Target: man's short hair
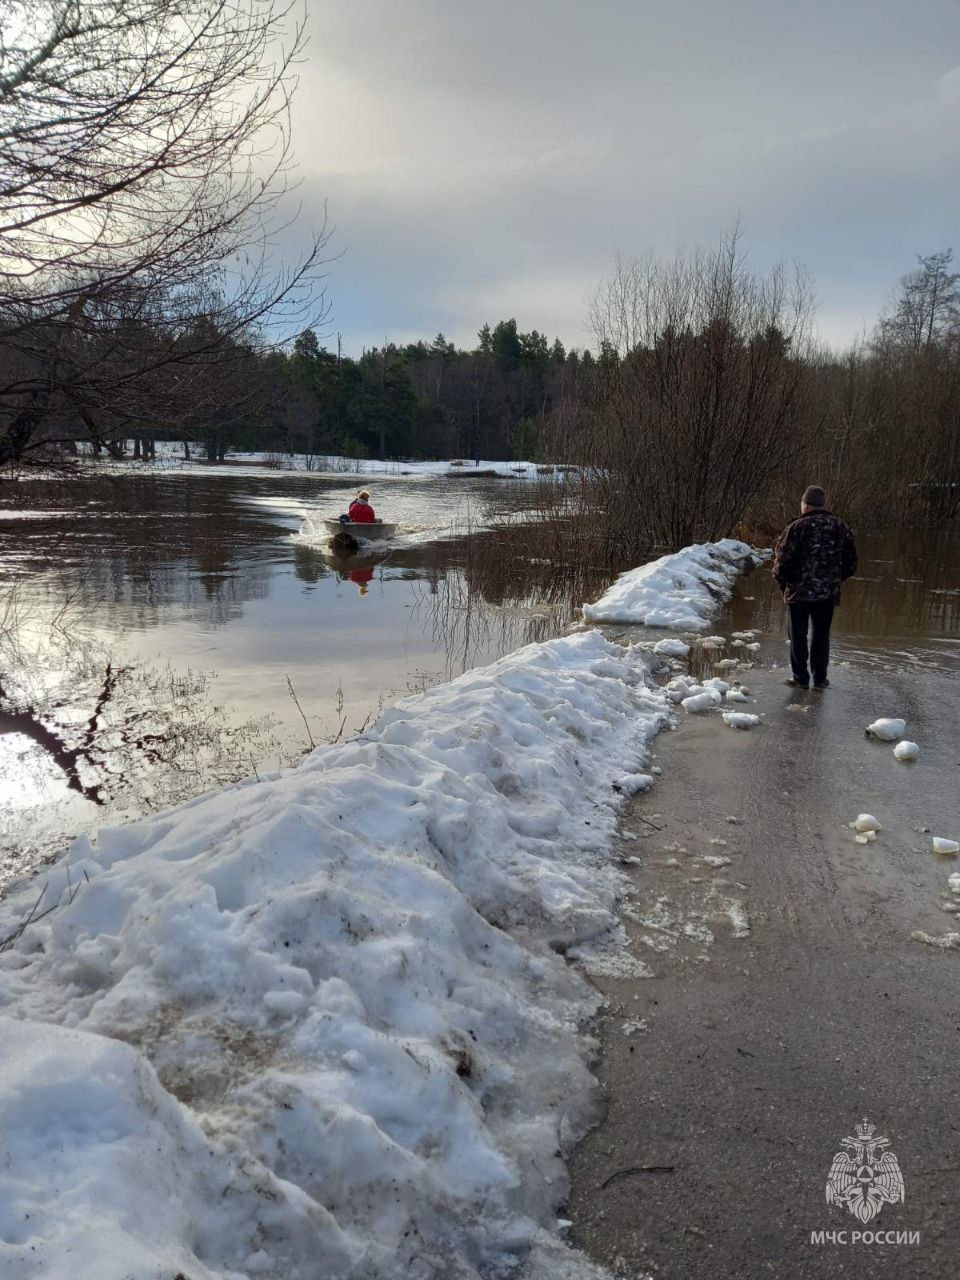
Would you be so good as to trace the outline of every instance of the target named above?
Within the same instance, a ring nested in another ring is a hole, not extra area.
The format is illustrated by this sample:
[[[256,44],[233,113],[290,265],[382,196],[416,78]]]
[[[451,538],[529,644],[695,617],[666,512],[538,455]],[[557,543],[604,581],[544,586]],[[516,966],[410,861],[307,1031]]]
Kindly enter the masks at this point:
[[[806,488],[802,496],[802,503],[813,508],[821,508],[826,506],[826,495],[825,491],[821,486],[815,485],[811,485]]]

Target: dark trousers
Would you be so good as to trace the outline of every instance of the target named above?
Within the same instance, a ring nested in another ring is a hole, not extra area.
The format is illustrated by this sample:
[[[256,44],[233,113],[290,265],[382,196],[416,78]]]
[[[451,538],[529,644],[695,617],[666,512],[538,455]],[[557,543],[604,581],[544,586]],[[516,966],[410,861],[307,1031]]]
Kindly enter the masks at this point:
[[[830,630],[834,608],[833,600],[791,603],[789,607],[790,654],[793,678],[801,683],[809,683],[811,668],[814,683],[822,683],[826,680],[829,658]],[[808,649],[808,632],[812,626],[812,637]],[[810,666],[808,670],[808,655]]]

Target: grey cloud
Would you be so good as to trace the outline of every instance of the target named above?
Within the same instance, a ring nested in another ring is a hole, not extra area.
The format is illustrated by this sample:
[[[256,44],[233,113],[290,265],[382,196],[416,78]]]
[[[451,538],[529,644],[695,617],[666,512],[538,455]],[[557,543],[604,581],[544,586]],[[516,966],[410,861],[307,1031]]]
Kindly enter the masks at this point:
[[[332,266],[330,295],[348,346],[444,330],[468,341],[482,321],[516,313],[522,323],[583,343],[583,293],[619,253],[667,252],[716,239],[739,215],[758,267],[782,257],[803,259],[814,274],[825,334],[840,341],[871,320],[914,254],[952,243],[960,181],[960,9],[937,0],[810,0],[803,6],[768,0],[661,0],[596,2],[420,0],[354,0],[349,6],[311,5],[311,46],[297,102],[294,139],[308,214],[326,195],[345,257]]]

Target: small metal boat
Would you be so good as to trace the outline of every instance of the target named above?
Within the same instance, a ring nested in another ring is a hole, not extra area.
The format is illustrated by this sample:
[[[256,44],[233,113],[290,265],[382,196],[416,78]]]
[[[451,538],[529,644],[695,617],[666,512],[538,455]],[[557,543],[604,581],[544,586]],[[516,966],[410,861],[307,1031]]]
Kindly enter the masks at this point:
[[[338,519],[324,519],[323,524],[328,533],[333,537],[345,535],[359,541],[377,541],[389,539],[394,536],[397,528],[396,524],[377,521],[370,523],[342,521]]]

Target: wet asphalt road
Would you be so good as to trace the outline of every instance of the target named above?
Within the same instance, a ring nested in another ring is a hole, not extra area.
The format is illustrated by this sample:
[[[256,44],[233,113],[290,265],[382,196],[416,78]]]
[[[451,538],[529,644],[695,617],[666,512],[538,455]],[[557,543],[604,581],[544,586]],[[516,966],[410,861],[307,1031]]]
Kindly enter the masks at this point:
[[[624,856],[640,856],[643,865],[628,868],[631,946],[655,971],[649,980],[596,978],[609,1003],[599,1025],[607,1117],[574,1153],[570,1210],[577,1245],[619,1274],[697,1280],[703,1277],[952,1277],[960,1274],[960,955],[913,940],[915,929],[940,937],[960,925],[946,910],[948,876],[960,863],[935,856],[922,826],[960,840],[960,691],[955,674],[834,665],[827,693],[795,693],[782,686],[783,670],[757,669],[745,675],[765,724],[749,733],[730,730],[715,716],[690,718],[656,743],[664,773],[656,789],[636,801],[625,821]],[[824,1199],[832,1158],[864,1116],[890,1139],[904,1178],[905,1197],[865,1225]],[[878,715],[903,715],[923,754],[914,765],[896,763],[890,746],[864,739],[863,728]],[[876,844],[858,846],[846,824],[866,809],[885,826]],[[853,1230],[920,1232],[919,1243],[895,1245],[848,1242]],[[811,1232],[845,1230],[848,1244],[811,1244]],[[743,904],[750,933],[737,937],[734,904]]]

